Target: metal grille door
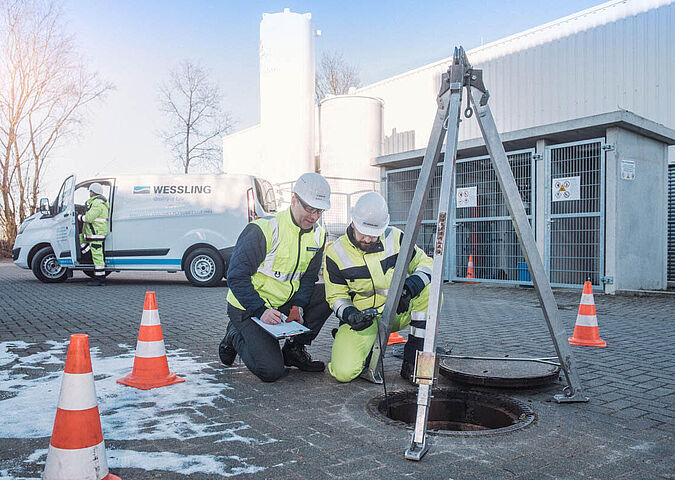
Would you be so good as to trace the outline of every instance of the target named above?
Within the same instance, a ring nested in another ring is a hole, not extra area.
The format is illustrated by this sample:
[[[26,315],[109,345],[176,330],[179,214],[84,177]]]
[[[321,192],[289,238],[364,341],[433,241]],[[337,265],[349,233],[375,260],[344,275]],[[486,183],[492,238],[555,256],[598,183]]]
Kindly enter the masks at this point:
[[[675,282],[675,164],[668,165],[668,269],[667,278],[668,282]]]
[[[583,284],[589,278],[594,285],[600,285],[604,269],[604,161],[603,140],[596,139],[588,141],[565,144],[546,147],[546,243],[546,258],[551,284],[561,286],[577,286]]]
[[[455,217],[454,224],[456,244],[450,267],[453,280],[481,280],[506,283],[530,283],[530,275],[499,184],[489,156],[473,158],[457,160],[456,173]],[[508,153],[507,156],[531,225],[533,220],[534,178],[534,169],[533,150]]]
[[[387,195],[390,217],[390,224],[404,230],[420,172],[420,166],[387,171]],[[433,250],[432,246],[436,230],[436,222],[443,164],[439,162],[430,188],[428,198],[424,210],[422,222],[416,243],[428,255],[433,256]]]

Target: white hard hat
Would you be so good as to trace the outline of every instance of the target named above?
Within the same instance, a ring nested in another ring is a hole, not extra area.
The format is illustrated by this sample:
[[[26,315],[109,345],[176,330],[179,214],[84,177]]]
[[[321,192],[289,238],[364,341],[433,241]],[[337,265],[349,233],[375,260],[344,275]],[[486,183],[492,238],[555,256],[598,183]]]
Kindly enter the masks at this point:
[[[320,175],[316,173],[310,172],[301,175],[295,183],[292,191],[307,204],[312,207],[317,209],[326,210],[330,209],[330,197],[331,191],[328,182]]]
[[[357,231],[363,235],[374,236],[380,236],[388,226],[390,218],[386,201],[378,192],[370,192],[361,196],[356,203],[351,212],[353,224]]]
[[[88,190],[96,194],[101,195],[103,194],[103,189],[100,183],[96,182],[95,182],[91,184],[90,183]]]

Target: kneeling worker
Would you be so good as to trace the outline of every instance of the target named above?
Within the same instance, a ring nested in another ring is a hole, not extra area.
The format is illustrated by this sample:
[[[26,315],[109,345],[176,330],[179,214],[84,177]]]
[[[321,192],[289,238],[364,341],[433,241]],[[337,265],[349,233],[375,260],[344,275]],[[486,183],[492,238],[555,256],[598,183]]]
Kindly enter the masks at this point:
[[[326,368],[323,362],[313,361],[305,348],[317,335],[331,313],[325,298],[324,285],[316,283],[323,256],[326,234],[324,228],[316,224],[324,211],[330,207],[330,188],[328,182],[318,173],[305,173],[294,184],[290,207],[274,216],[255,220],[247,225],[238,238],[227,273],[229,291],[227,297],[227,312],[230,320],[226,334],[219,347],[220,360],[226,365],[231,365],[238,353],[249,370],[263,381],[273,382],[286,374],[285,366],[294,366],[304,371],[321,372]],[[305,325],[311,331],[289,338],[280,350],[279,342],[250,318],[257,317],[265,324],[279,324],[282,320],[282,313],[288,316],[289,321],[294,320]]]
[[[348,382],[361,375],[377,337],[378,321],[362,311],[374,308],[381,311],[385,303],[401,244],[403,231],[389,225],[388,207],[383,197],[374,191],[360,197],[352,210],[352,221],[345,234],[326,249],[326,261],[324,274],[327,301],[340,321],[333,345],[329,373],[340,382]],[[404,349],[404,358],[400,376],[411,381],[417,349],[422,351],[428,307],[432,260],[416,245],[415,252],[408,268],[408,272],[391,331],[399,331],[411,325],[410,334]]]

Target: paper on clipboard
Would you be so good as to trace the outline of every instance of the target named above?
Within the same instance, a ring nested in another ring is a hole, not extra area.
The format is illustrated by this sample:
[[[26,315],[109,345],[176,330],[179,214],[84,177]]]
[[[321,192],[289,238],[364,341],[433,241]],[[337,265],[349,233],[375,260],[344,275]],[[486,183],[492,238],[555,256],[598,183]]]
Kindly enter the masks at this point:
[[[280,323],[275,325],[266,324],[256,317],[252,317],[252,320],[262,327],[269,334],[278,339],[292,336],[304,333],[311,330],[295,321],[289,322],[285,322],[287,316],[282,314],[284,320]]]

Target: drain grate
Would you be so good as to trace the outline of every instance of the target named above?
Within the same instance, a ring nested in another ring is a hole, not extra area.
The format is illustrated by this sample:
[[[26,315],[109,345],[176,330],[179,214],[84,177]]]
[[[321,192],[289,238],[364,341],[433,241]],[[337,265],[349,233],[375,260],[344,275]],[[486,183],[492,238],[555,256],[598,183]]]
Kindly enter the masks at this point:
[[[441,389],[434,389],[430,407],[427,428],[429,433],[439,435],[471,436],[490,435],[506,433],[526,427],[535,420],[535,413],[531,406],[518,400],[502,395]],[[373,398],[367,403],[367,410],[373,417],[388,424],[408,429],[414,429],[417,407],[417,392],[409,390],[389,392],[389,402],[391,409],[388,416],[386,399],[383,394]]]

